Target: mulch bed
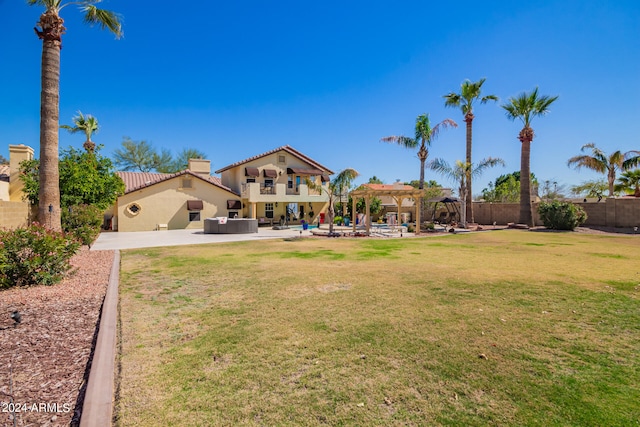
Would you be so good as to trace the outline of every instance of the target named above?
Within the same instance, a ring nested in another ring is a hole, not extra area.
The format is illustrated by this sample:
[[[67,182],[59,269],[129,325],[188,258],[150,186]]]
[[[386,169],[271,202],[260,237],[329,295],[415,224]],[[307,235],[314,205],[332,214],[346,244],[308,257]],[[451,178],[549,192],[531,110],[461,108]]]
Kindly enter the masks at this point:
[[[0,426],[59,426],[78,425],[81,413],[84,395],[101,307],[107,287],[114,256],[114,251],[90,251],[85,246],[70,260],[77,271],[55,286],[38,286],[0,291]],[[17,310],[21,315],[21,323],[16,324],[10,315]]]

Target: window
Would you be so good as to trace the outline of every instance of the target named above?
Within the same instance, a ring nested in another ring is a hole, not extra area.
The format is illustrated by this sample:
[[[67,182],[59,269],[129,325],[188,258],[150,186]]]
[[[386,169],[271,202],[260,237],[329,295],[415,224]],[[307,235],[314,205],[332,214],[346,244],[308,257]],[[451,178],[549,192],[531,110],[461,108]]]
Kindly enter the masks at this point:
[[[189,221],[192,222],[196,221],[200,221],[200,211],[190,211],[189,214]]]
[[[287,186],[290,190],[291,189],[293,188],[293,178],[290,174],[288,177],[288,181]]]
[[[274,216],[274,210],[273,212],[274,207],[273,203],[265,203],[265,216],[272,219]]]
[[[231,218],[237,218],[238,216],[238,212],[236,211],[228,211],[228,217]]]
[[[286,163],[286,159],[285,155],[278,155],[278,163],[280,164],[284,164]]]
[[[273,179],[265,179],[264,182],[264,186],[267,187],[273,187]]]
[[[254,183],[256,182],[255,178],[247,178],[246,181],[246,183]]]
[[[131,204],[127,206],[126,210],[132,215],[134,215],[134,216],[140,213],[141,209],[140,205],[139,205],[136,203],[131,203]]]
[[[181,188],[192,188],[192,180],[190,179],[185,178],[181,180]]]

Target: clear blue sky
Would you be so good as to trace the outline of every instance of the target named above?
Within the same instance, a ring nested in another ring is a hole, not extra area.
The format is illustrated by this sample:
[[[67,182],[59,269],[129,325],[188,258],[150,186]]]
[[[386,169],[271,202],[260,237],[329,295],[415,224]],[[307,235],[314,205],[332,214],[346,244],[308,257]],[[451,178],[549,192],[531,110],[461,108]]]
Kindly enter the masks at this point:
[[[177,152],[187,146],[206,152],[214,170],[287,143],[337,172],[349,166],[361,172],[360,183],[375,175],[389,184],[397,179],[405,181],[419,178],[419,162],[414,151],[379,141],[385,135],[412,135],[416,116],[429,112],[433,123],[452,117],[460,127],[442,132],[430,149],[430,158],[442,157],[451,163],[465,156],[465,129],[460,110],[445,108],[442,95],[459,89],[464,79],[487,78],[483,93],[500,96],[499,104],[480,105],[475,108],[473,159],[501,156],[508,165],[489,170],[474,184],[474,195],[501,174],[519,170],[520,142],[516,139],[522,123],[508,121],[500,105],[510,97],[538,86],[541,94],[560,95],[549,114],[532,122],[536,135],[532,145],[531,168],[538,178],[568,185],[599,177],[595,172],[569,170],[565,163],[586,143],[593,142],[606,151],[640,149],[637,123],[640,117],[640,8],[638,0],[600,1],[595,0],[452,2],[408,1],[192,1],[183,3],[142,0],[106,0],[100,5],[123,15],[125,37],[116,41],[111,33],[83,25],[75,5],[62,10],[68,32],[63,37],[60,116],[61,124],[69,124],[77,109],[97,117],[102,128],[93,139],[106,147],[101,152],[109,157],[126,136]],[[8,145],[24,143],[39,151],[40,42],[33,31],[42,9],[17,0],[0,0],[0,20],[5,36],[1,39],[0,154],[8,158]],[[60,147],[82,147],[83,137],[60,131]],[[449,186],[453,184],[427,170],[426,176]]]

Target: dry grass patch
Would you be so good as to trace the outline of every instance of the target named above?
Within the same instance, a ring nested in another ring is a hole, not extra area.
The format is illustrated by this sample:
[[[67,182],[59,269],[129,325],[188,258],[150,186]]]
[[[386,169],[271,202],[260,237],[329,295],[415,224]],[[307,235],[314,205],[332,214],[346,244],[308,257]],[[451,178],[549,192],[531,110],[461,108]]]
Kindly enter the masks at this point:
[[[193,425],[628,425],[639,421],[637,375],[640,340],[640,240],[633,237],[592,236],[573,233],[534,233],[519,231],[492,232],[413,239],[355,239],[268,241],[130,251],[123,253],[121,297],[122,323],[122,374],[117,420],[120,426]]]

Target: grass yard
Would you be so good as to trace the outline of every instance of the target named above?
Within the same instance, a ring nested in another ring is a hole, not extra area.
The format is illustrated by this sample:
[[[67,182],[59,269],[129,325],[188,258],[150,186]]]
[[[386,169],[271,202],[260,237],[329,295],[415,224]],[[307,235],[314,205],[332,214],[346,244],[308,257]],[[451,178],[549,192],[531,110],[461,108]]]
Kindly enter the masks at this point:
[[[509,425],[526,426],[638,426],[640,422],[640,238],[632,236],[593,235],[507,230],[411,239],[308,239],[144,249],[123,252],[121,280],[121,377],[117,407],[118,426],[225,426],[248,425],[283,426],[343,425],[352,426],[426,425],[463,426]]]

